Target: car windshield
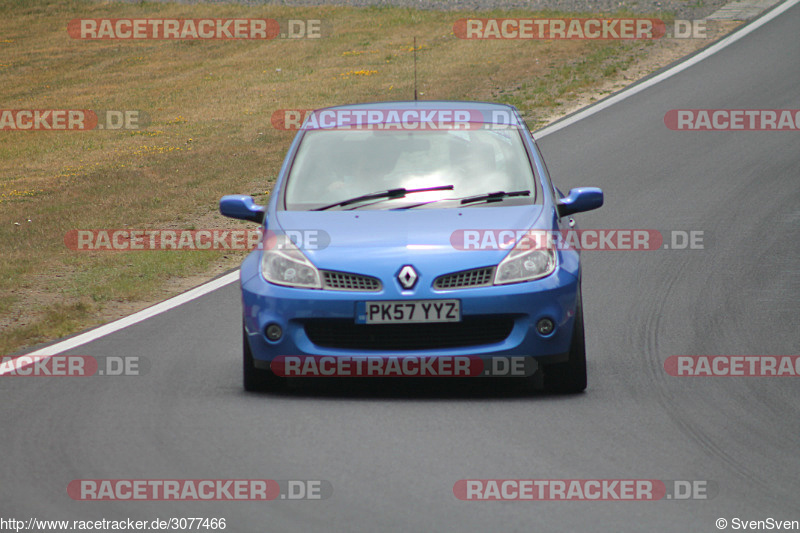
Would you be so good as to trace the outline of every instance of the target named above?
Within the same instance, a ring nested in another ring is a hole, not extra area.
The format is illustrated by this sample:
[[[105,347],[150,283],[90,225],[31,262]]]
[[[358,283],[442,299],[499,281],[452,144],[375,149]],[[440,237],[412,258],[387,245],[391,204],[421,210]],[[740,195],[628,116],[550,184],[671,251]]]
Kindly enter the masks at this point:
[[[289,210],[310,210],[392,189],[418,189],[440,187],[442,190],[426,191],[403,195],[390,195],[332,207],[336,209],[389,209],[419,207],[451,208],[530,204],[536,202],[536,188],[530,163],[519,132],[515,127],[498,129],[407,131],[322,129],[306,131],[292,164],[285,190],[285,208]],[[531,193],[496,197],[463,205],[459,199],[498,192],[529,191]]]

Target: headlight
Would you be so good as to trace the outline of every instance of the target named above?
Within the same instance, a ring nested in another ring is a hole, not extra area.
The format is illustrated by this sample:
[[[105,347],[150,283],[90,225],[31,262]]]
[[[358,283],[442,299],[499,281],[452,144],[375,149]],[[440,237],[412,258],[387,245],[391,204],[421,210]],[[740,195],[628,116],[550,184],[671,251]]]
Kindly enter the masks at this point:
[[[274,246],[264,250],[262,255],[261,266],[263,277],[268,281],[275,284],[294,287],[321,289],[319,270],[308,260],[287,235],[277,235]]]
[[[541,231],[539,232],[529,232],[525,234],[506,257],[497,267],[494,280],[494,285],[506,284],[532,280],[544,277],[552,273],[555,269],[557,262],[556,250],[552,239],[548,238],[548,232]]]

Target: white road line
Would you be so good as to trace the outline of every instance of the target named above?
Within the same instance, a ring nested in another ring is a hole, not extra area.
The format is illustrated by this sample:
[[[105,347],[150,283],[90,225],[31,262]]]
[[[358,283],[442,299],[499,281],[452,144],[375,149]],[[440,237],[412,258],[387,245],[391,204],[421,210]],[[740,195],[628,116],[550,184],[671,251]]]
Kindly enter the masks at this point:
[[[797,4],[800,0],[789,0],[737,32],[722,39],[703,51],[681,63],[639,84],[626,89],[563,120],[533,132],[534,138],[540,138],[553,133],[607,108],[681,72],[707,58],[746,36]]]
[[[55,355],[90,342],[140,322],[186,303],[236,281],[240,278],[238,270],[220,277],[181,294],[128,316],[75,336],[26,354],[30,356],[38,356],[39,360]],[[0,364],[0,376],[25,365],[14,365],[16,359]]]
[[[789,0],[751,23],[743,29],[725,38],[698,54],[664,72],[585,109],[564,120],[533,133],[537,139],[555,132],[611,106],[696,64],[749,34],[797,4],[800,0]],[[237,270],[177,296],[126,317],[27,354],[31,356],[49,357],[95,340],[167,311],[236,281],[240,275]],[[0,375],[16,370],[12,361],[0,364]]]

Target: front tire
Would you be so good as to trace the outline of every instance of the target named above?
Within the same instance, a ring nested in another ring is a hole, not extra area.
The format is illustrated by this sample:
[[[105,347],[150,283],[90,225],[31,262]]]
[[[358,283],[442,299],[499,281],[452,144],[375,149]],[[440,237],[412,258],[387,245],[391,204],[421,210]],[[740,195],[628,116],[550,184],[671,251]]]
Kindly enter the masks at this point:
[[[585,344],[584,327],[582,307],[582,292],[579,287],[572,337],[569,354],[567,361],[548,366],[545,370],[544,383],[546,390],[559,393],[579,393],[585,390],[587,386],[587,378]]]

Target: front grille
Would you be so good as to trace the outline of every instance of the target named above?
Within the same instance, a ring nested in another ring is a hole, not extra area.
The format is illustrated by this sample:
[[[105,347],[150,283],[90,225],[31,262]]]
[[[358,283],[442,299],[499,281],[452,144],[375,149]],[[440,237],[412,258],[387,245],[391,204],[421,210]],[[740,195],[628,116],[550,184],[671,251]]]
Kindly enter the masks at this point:
[[[305,331],[311,342],[318,346],[332,348],[378,350],[419,350],[476,346],[496,343],[505,340],[512,331],[514,322],[512,316],[492,316],[490,317],[466,317],[460,322],[437,323],[395,324],[356,324],[350,319],[310,319],[304,322]]]
[[[487,286],[492,284],[495,271],[495,267],[484,267],[476,269],[462,271],[444,275],[436,278],[433,285],[434,289],[447,290]]]
[[[322,271],[324,286],[323,288],[329,290],[352,291],[364,291],[375,292],[381,290],[381,282],[376,278],[368,276],[350,273],[333,271]]]

